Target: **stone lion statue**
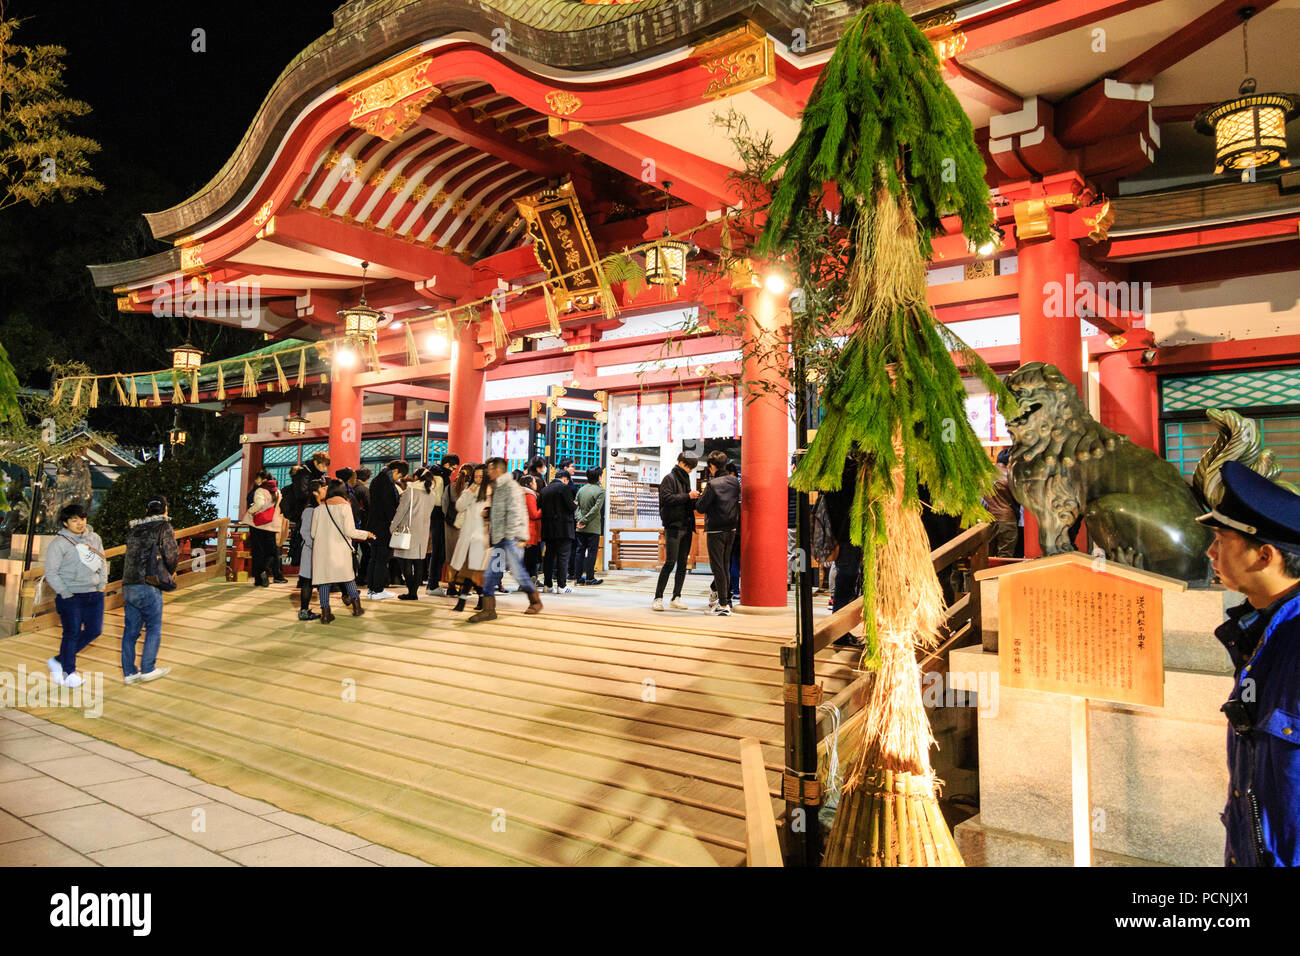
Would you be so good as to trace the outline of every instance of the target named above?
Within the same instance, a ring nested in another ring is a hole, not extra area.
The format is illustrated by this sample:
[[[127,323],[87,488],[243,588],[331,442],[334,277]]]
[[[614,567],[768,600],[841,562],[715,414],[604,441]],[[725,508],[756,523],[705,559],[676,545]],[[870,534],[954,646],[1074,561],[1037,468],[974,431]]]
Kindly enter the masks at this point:
[[[1035,362],[1023,365],[1004,380],[1020,406],[1018,415],[1006,423],[1013,439],[1010,457],[1011,484],[1014,497],[1038,519],[1040,548],[1045,556],[1076,550],[1073,540],[1082,521],[1096,547],[1100,547],[1109,560],[1202,585],[1210,583],[1213,571],[1206,553],[1212,533],[1194,519],[1205,510],[1174,465],[1101,425],[1088,412],[1075,387],[1054,365]]]

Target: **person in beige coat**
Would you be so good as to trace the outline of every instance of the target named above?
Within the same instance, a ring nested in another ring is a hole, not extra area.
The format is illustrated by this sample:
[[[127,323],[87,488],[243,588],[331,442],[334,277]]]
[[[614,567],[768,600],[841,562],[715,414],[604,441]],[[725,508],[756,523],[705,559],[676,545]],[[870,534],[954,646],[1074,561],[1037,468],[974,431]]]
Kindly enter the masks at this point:
[[[448,594],[458,598],[454,611],[463,611],[470,590],[476,588],[481,590],[490,552],[487,524],[491,485],[487,480],[485,465],[472,465],[472,480],[464,488],[456,502],[456,523],[459,533],[450,563],[452,571],[452,584]],[[476,610],[482,610],[482,598]]]
[[[279,549],[279,535],[283,522],[280,506],[281,496],[273,476],[265,469],[254,475],[254,486],[248,508],[242,520],[251,527],[250,544],[252,567],[252,575],[255,586],[268,587],[272,579],[281,583],[286,580],[281,569]]]
[[[392,534],[409,531],[411,539],[408,547],[400,549],[393,547],[393,557],[401,562],[402,574],[408,592],[398,596],[400,600],[416,601],[423,576],[424,562],[429,551],[431,532],[431,520],[435,505],[441,506],[443,491],[442,477],[423,467],[407,481],[399,499],[390,527]]]
[[[317,589],[320,601],[322,623],[329,623],[335,620],[329,606],[330,585],[336,584],[342,585],[344,604],[351,606],[353,617],[364,613],[355,579],[356,573],[353,566],[353,540],[368,540],[374,537],[373,533],[355,528],[351,504],[342,481],[333,480],[328,487],[324,503],[314,509],[311,531],[312,545],[312,583]]]

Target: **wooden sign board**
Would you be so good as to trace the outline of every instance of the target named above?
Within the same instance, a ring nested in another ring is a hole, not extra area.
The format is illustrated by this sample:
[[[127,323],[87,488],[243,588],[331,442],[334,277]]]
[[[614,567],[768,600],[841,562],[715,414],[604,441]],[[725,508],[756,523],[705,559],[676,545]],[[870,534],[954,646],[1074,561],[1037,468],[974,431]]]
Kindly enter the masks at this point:
[[[1002,686],[1140,705],[1163,706],[1163,590],[1185,590],[1186,583],[1074,552],[982,571],[976,578],[999,577],[999,676]]]
[[[574,308],[589,309],[596,307],[601,293],[597,253],[571,181],[554,190],[546,190],[524,199],[516,199],[515,203],[526,223],[528,232],[535,239],[533,247],[539,263],[553,280],[557,308],[563,312]]]

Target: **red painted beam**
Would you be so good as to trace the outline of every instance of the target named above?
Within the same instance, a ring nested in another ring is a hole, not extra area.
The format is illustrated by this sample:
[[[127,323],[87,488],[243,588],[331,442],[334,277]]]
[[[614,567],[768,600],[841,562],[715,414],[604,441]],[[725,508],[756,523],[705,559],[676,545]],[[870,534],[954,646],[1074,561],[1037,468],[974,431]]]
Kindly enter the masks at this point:
[[[1133,281],[1148,282],[1153,286],[1164,286],[1208,282],[1221,282],[1228,279],[1278,273],[1300,274],[1300,242],[1277,241],[1251,247],[1248,254],[1233,255],[1218,251],[1213,251],[1133,263],[1130,270]]]
[[[1203,109],[1216,104],[1208,103],[1200,103],[1152,107],[1153,120],[1158,124],[1173,122],[1191,122]]]
[[[659,141],[624,126],[583,126],[561,133],[559,138],[581,152],[637,179],[642,179],[648,168],[646,160],[653,162],[654,182],[659,183],[666,179],[673,182],[673,194],[703,209],[714,209],[734,205],[741,199],[729,177],[734,173],[729,168]]]
[[[1184,60],[1193,53],[1222,36],[1241,26],[1242,22],[1239,12],[1243,6],[1253,6],[1258,14],[1274,4],[1277,0],[1252,0],[1248,5],[1241,0],[1223,0],[1219,4],[1129,62],[1114,73],[1114,78],[1125,83],[1149,82],[1170,67]]]
[[[968,97],[991,107],[1000,113],[1009,113],[1022,109],[1024,98],[977,71],[961,63],[956,58],[950,58],[942,62],[948,84],[957,95]]]
[[[1244,222],[1234,222],[1132,237],[1116,237],[1101,246],[1106,260],[1118,260],[1156,257],[1189,250],[1231,247],[1297,238],[1300,227],[1300,217],[1293,215]]]
[[[362,261],[368,261],[411,281],[437,276],[449,287],[469,284],[469,266],[458,258],[437,250],[429,249],[307,211],[292,210],[276,218],[276,231],[266,240],[291,248],[323,256],[354,268]]]
[[[1016,272],[1011,274],[931,286],[927,287],[927,300],[931,309],[967,303],[974,303],[991,300],[1004,300],[1016,297],[1019,292],[1020,277]]]
[[[417,121],[418,125],[463,143],[535,174],[550,178],[557,178],[573,171],[573,165],[560,155],[545,155],[536,148],[498,131],[494,126],[478,123],[465,115],[454,113],[447,97],[441,97],[423,110]],[[579,178],[587,178],[584,171],[579,171]]]
[[[1095,26],[1101,21],[1160,2],[1160,0],[1029,0],[1021,3],[1010,4],[964,23],[960,27],[967,39],[962,54],[969,59],[975,53],[986,55],[1014,49],[1085,26]]]

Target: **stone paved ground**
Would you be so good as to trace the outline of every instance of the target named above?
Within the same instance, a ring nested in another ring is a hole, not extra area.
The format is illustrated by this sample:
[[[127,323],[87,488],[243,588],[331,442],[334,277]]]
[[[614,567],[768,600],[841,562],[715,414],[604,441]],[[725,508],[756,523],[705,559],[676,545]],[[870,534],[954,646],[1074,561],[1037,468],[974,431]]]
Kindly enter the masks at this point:
[[[0,866],[426,866],[425,862],[342,831],[205,783],[182,770],[11,708],[0,710]]]

